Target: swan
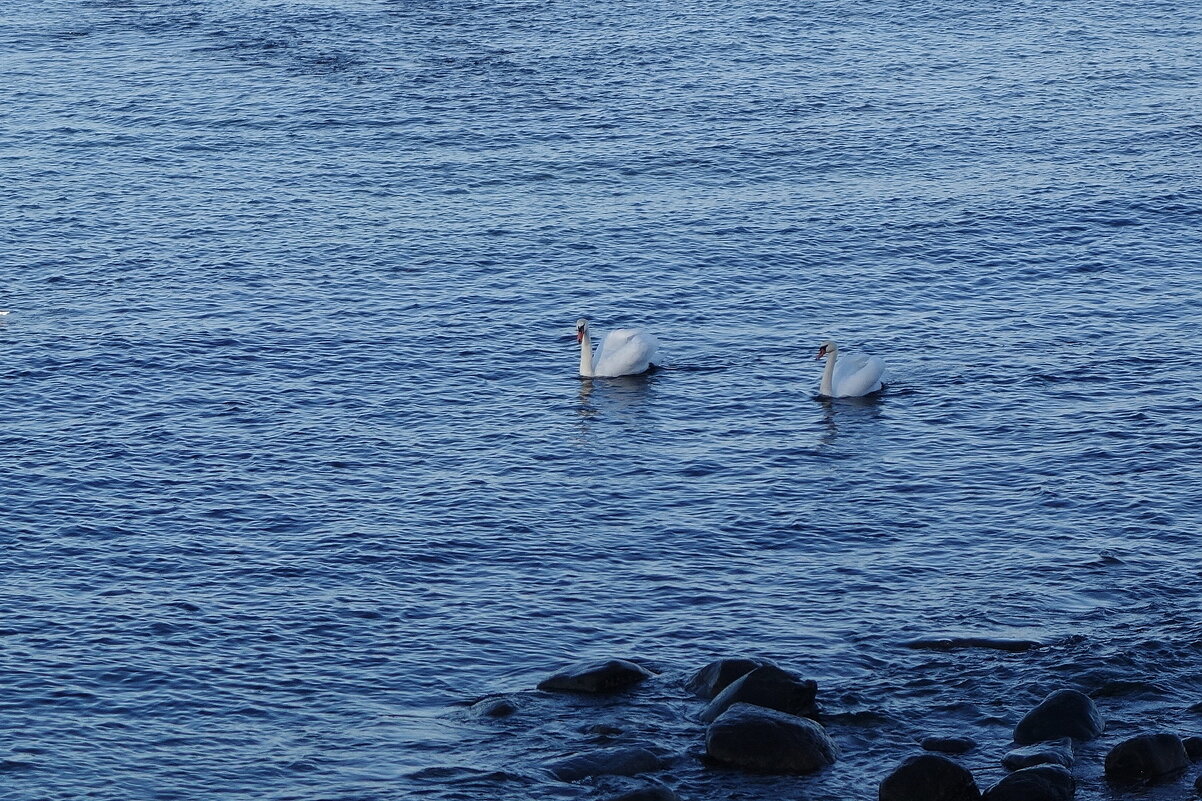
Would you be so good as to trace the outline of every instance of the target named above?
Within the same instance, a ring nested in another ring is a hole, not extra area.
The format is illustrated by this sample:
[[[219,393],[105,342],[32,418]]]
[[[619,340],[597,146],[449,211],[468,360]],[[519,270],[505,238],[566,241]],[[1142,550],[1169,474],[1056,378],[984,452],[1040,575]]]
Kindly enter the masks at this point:
[[[820,346],[816,360],[827,359],[818,394],[827,397],[858,397],[880,390],[883,385],[881,380],[886,367],[880,358],[857,354],[838,359],[838,349],[836,343],[828,340]]]
[[[643,373],[650,369],[657,354],[658,343],[655,337],[640,329],[617,329],[609,332],[602,340],[594,355],[592,351],[588,319],[580,318],[576,324],[577,341],[581,346],[580,377],[613,377]]]

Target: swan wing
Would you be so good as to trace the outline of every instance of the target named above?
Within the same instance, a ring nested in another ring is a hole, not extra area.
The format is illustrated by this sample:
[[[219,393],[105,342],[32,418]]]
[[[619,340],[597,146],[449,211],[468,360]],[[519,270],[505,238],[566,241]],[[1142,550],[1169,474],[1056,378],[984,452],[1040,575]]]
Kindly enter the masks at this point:
[[[639,329],[617,329],[608,333],[598,347],[594,360],[593,375],[604,377],[611,377],[641,373],[649,369],[655,358],[658,350],[658,343],[655,337]]]
[[[837,386],[841,383],[847,380],[864,368],[870,357],[863,354],[853,354],[847,355],[839,354],[834,370],[832,378],[833,385]]]
[[[885,371],[885,366],[881,358],[857,355],[847,358],[848,366],[842,369],[842,359],[836,363],[835,373],[832,380],[833,394],[837,397],[858,397],[877,391],[882,387],[882,378]]]

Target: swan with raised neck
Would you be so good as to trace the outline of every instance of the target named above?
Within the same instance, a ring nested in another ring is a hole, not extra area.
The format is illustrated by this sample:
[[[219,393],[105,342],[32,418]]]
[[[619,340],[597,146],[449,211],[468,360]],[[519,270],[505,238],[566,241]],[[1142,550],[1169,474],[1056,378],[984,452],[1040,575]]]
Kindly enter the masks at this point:
[[[833,397],[833,377],[838,351],[837,345],[833,340],[828,340],[820,346],[816,360],[827,358],[819,389],[821,396]]]
[[[581,348],[579,373],[581,377],[617,377],[644,373],[657,363],[658,351],[658,342],[654,336],[642,329],[631,328],[615,329],[608,332],[593,352],[588,319],[580,318],[576,325],[577,340]]]
[[[580,363],[579,374],[584,377],[593,377],[592,352],[592,346],[591,339],[589,335],[589,325],[588,320],[584,318],[579,318],[576,324],[577,340],[581,347]]]

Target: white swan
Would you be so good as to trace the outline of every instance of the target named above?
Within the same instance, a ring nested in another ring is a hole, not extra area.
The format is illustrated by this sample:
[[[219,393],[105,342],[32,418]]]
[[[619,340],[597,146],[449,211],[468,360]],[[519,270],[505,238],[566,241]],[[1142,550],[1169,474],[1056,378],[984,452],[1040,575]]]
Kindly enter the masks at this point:
[[[858,354],[838,359],[838,351],[836,343],[828,340],[821,345],[816,360],[827,359],[819,390],[820,395],[828,397],[858,397],[880,390],[883,385],[881,380],[886,367],[881,359]]]
[[[602,340],[594,354],[592,350],[588,321],[582,317],[576,324],[577,340],[581,345],[580,372],[581,377],[613,377],[643,373],[650,369],[657,354],[658,343],[655,337],[640,329],[617,329],[609,332]]]

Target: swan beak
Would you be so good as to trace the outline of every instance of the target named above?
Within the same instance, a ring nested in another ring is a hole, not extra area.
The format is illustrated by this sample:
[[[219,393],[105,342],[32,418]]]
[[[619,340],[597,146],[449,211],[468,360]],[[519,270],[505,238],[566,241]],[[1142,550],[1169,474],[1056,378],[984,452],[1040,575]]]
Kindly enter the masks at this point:
[[[814,360],[821,360],[825,356],[827,352],[825,347],[820,348]]]
[[[583,337],[583,333],[582,331],[578,331],[576,335],[576,340],[578,344],[582,342]]]

